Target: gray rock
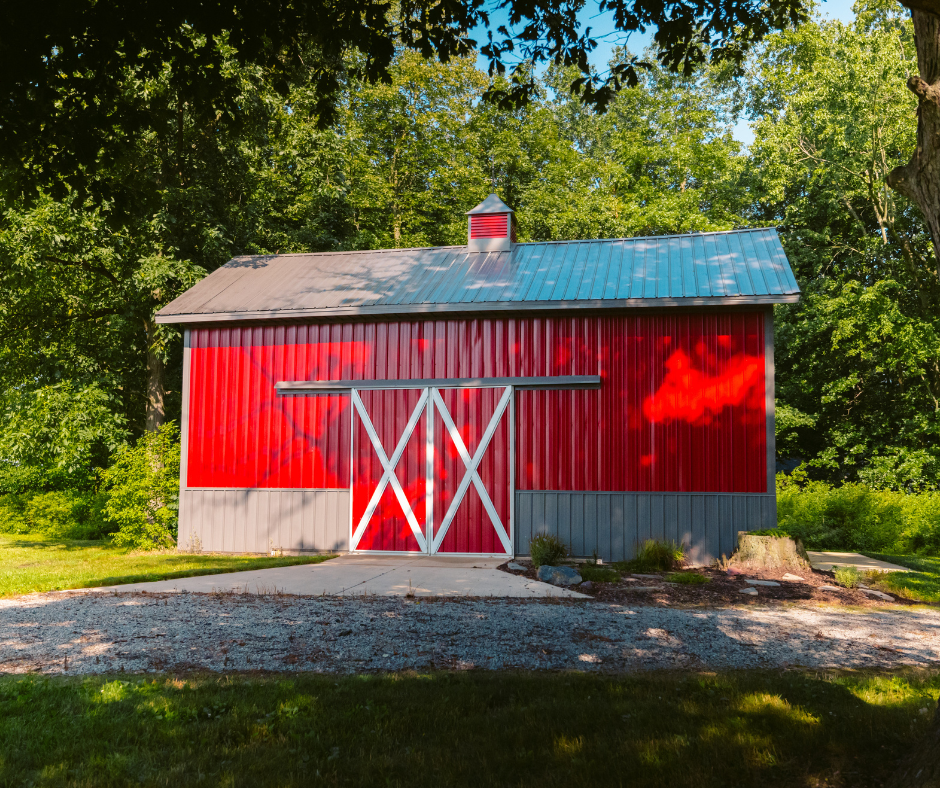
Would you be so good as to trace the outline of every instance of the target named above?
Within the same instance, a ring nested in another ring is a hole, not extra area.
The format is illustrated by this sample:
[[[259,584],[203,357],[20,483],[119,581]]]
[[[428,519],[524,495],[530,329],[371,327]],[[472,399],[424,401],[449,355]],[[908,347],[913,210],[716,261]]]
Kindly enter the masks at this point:
[[[538,580],[555,585],[565,586],[576,585],[582,582],[582,578],[578,571],[574,567],[562,566],[556,567],[543,565],[539,567],[537,574]]]
[[[592,581],[585,581],[580,584],[579,589],[588,592],[593,591],[594,586]]]
[[[875,597],[883,600],[888,601],[894,602],[896,600],[890,595],[877,590],[864,588],[860,590],[867,595]]]
[[[659,585],[661,586],[629,586],[630,590],[648,592],[652,591],[663,590],[665,586]]]
[[[645,574],[633,573],[632,577],[641,578],[654,580],[658,580],[662,579],[660,575],[649,574]]]
[[[819,586],[819,590],[826,591],[841,591],[845,589],[837,586],[827,585]]]
[[[507,564],[507,568],[511,571],[525,571],[526,567],[522,565],[515,562],[510,562]]]
[[[754,586],[779,587],[780,583],[776,581],[753,579],[748,579],[746,582]]]
[[[782,580],[790,582],[804,582],[804,578],[791,573],[784,574]]]
[[[751,587],[740,589],[739,594],[740,593],[752,596],[758,596],[758,589]]]

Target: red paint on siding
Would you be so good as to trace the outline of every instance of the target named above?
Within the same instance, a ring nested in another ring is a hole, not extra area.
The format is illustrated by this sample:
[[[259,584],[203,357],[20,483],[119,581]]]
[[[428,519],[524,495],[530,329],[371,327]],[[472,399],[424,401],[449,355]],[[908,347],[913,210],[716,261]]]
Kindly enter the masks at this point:
[[[501,553],[505,551],[475,485],[471,485],[460,504],[441,544],[440,553]],[[473,458],[505,389],[451,389],[441,391],[442,398],[469,455]],[[509,528],[509,499],[510,489],[509,466],[510,451],[509,412],[508,407],[502,416],[478,467],[481,480],[507,533]],[[436,529],[442,524],[466,471],[466,467],[441,418],[435,413],[434,437],[435,441],[434,508]]]
[[[350,416],[347,396],[276,396],[273,383],[282,380],[527,376],[601,374],[601,390],[559,391],[521,391],[516,394],[516,488],[529,490],[767,492],[763,316],[762,312],[581,317],[464,319],[193,330],[188,479],[189,486],[248,487],[349,487]]]
[[[361,391],[362,401],[387,457],[391,459],[420,398],[420,391]],[[401,505],[391,485],[387,485],[358,545],[359,550],[418,551],[419,545],[413,534]],[[410,437],[396,468],[396,475],[422,532],[426,524],[425,502],[426,454],[425,435],[426,421],[422,415]],[[382,464],[358,413],[355,417],[355,456],[353,468],[353,528],[355,532],[384,473]]]
[[[507,235],[507,214],[478,214],[470,216],[470,239],[487,238],[505,238]]]

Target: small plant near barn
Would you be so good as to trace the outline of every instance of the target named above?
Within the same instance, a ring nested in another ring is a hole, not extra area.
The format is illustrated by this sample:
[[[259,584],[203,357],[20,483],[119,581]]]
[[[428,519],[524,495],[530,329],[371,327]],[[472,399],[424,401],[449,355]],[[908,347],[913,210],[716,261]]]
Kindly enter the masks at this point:
[[[662,572],[680,569],[685,556],[684,547],[671,540],[663,542],[651,539],[643,542],[639,547],[635,558],[629,561],[618,564],[618,568],[623,567],[626,571],[637,572]]]
[[[861,577],[857,568],[852,565],[847,567],[835,567],[834,572],[835,582],[846,588],[856,588],[860,585]]]
[[[564,561],[569,555],[568,547],[556,536],[548,534],[539,534],[530,540],[530,557],[535,567],[544,566],[554,566]]]
[[[688,585],[700,585],[710,582],[710,578],[698,572],[676,572],[665,575],[666,582]]]

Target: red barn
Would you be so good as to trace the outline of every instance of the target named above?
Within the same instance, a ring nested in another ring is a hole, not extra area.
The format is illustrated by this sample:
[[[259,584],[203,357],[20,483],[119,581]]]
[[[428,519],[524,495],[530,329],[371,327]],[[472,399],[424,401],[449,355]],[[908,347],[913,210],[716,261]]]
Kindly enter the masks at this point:
[[[467,246],[237,257],[164,308],[156,319],[185,327],[179,543],[195,549],[230,552],[339,550],[510,556],[527,554],[530,537],[543,531],[559,535],[580,557],[596,553],[607,561],[626,559],[646,538],[683,542],[698,563],[732,551],[736,532],[775,525],[773,304],[797,301],[800,293],[774,229],[623,239],[516,244],[513,212],[493,194],[469,214]]]

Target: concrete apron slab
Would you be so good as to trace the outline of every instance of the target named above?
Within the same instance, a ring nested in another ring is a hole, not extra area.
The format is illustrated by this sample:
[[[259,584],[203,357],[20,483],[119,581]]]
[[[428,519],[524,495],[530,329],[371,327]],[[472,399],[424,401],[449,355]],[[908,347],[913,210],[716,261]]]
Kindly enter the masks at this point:
[[[854,566],[860,571],[903,572],[910,572],[910,569],[887,562],[871,558],[852,552],[807,551],[812,567],[821,571],[831,571],[833,566],[840,567]]]
[[[410,556],[378,556],[344,555],[319,564],[293,566],[97,588],[88,591],[146,592],[155,593],[178,592],[203,593],[224,592],[247,593],[283,593],[307,596],[443,596],[535,598],[559,597],[587,599],[586,595],[567,589],[509,574],[496,569],[503,559],[487,559]]]

